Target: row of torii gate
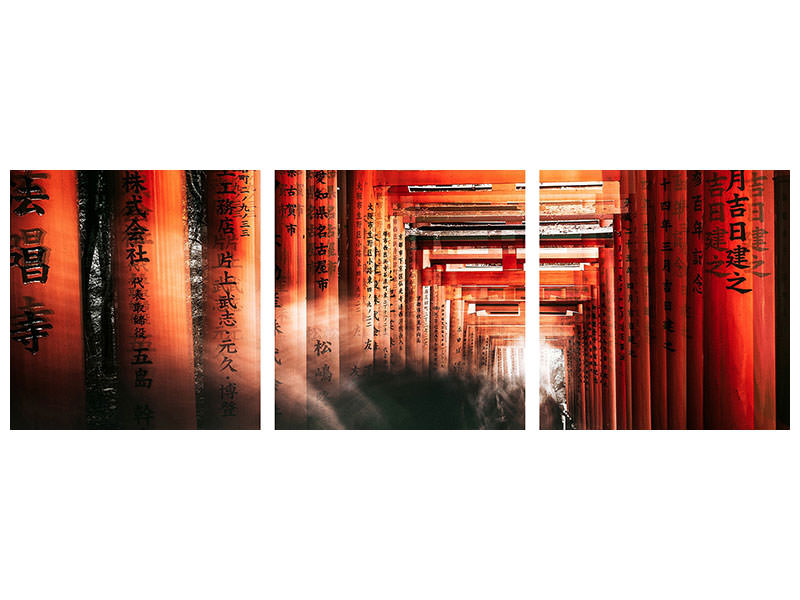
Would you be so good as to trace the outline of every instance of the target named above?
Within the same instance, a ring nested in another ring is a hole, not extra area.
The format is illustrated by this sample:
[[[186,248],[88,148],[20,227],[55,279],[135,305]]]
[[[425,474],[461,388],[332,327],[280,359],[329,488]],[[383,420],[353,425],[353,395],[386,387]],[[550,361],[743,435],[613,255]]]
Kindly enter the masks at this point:
[[[560,400],[576,429],[764,429],[789,428],[788,326],[788,294],[789,171],[542,171],[540,175],[540,342],[560,351],[564,385]],[[543,384],[556,377],[556,365],[543,374]],[[543,399],[554,394],[549,385],[542,386]]]
[[[477,375],[497,380],[523,377],[525,301],[524,171],[379,171],[285,170],[276,173],[276,427],[305,427],[314,408],[334,400],[341,386],[350,380],[383,372]]]

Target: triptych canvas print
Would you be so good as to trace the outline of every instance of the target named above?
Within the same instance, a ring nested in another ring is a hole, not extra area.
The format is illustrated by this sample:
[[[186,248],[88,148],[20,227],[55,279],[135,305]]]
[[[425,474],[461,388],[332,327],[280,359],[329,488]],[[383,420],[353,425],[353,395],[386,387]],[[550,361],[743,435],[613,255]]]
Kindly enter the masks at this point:
[[[571,170],[530,172],[509,170],[348,170],[92,171],[22,170],[10,172],[10,412],[12,429],[259,429],[268,413],[279,429],[532,429],[585,429],[789,429],[789,171],[760,170]],[[538,365],[539,411],[526,396],[526,364]],[[262,241],[274,247],[274,261],[261,267]],[[526,336],[526,322],[538,326],[538,340]],[[262,299],[266,276],[275,294]],[[533,291],[534,311],[527,311],[528,291]]]

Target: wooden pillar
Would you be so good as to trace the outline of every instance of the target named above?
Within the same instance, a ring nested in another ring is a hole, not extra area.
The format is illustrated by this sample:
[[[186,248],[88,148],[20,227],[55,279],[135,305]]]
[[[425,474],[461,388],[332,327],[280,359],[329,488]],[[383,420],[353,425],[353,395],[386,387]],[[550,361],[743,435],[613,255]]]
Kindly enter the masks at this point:
[[[686,229],[687,221],[687,184],[685,171],[670,171],[667,175],[668,186],[664,198],[667,208],[665,212],[667,228],[664,233],[664,249],[665,319],[664,324],[666,359],[668,425],[670,429],[687,429],[687,358],[686,321],[687,285],[687,257],[686,253],[687,241]]]
[[[477,316],[473,310],[466,314],[466,367],[468,373],[472,378],[477,373],[478,365],[478,353],[477,324]]]
[[[629,388],[628,380],[629,376],[628,337],[628,313],[629,309],[628,298],[628,286],[629,278],[626,269],[625,257],[627,250],[629,231],[629,220],[628,215],[614,215],[614,320],[615,324],[614,335],[616,375],[615,381],[616,389],[616,416],[618,429],[630,429],[630,422],[629,417],[630,409],[628,400]],[[623,183],[627,185],[626,178],[623,171]],[[628,198],[627,188],[623,191]]]
[[[422,285],[422,310],[421,314],[422,328],[421,336],[422,340],[421,354],[422,358],[422,372],[428,374],[431,370],[430,352],[431,344],[431,285]]]
[[[631,171],[630,206],[631,223],[629,253],[629,260],[631,269],[630,302],[630,324],[629,349],[631,360],[631,384],[632,428],[637,429],[651,429],[650,344],[649,307],[650,299],[649,288],[648,243],[647,180],[645,171]]]
[[[567,382],[567,387],[568,409],[574,421],[576,428],[580,428],[580,393],[579,360],[577,349],[577,335],[572,335],[568,340],[566,359],[566,367],[570,373]]]
[[[423,365],[423,359],[422,355],[423,349],[423,298],[421,278],[422,250],[416,247],[416,241],[412,239],[407,246],[407,255],[408,267],[406,271],[407,291],[408,298],[407,303],[407,363],[408,367],[418,373],[422,371]]]
[[[600,248],[601,305],[600,321],[601,325],[602,361],[603,423],[603,429],[618,429],[617,408],[617,363],[615,347],[616,330],[614,304],[614,248]]]
[[[775,266],[774,253],[775,249],[774,226],[775,213],[774,204],[774,184],[772,171],[746,171],[746,177],[750,186],[752,227],[750,234],[750,246],[752,253],[753,311],[754,343],[757,350],[754,354],[754,428],[759,429],[776,429],[776,381],[775,330]]]
[[[307,427],[307,377],[306,364],[307,352],[306,329],[306,244],[307,217],[306,190],[306,172],[302,170],[276,171],[276,279],[275,302],[275,357],[276,371],[275,394],[275,426],[279,429]]]
[[[77,176],[75,171],[10,171],[11,276],[10,281],[11,337],[10,360],[11,429],[69,429],[86,427],[83,336],[78,211]]]
[[[120,387],[119,424],[125,428],[185,429],[197,427],[196,415],[189,273],[187,243],[185,176],[183,171],[134,171],[117,171],[114,176],[114,240],[113,263]]]
[[[490,335],[487,326],[483,325],[481,328],[480,348],[481,364],[481,374],[483,378],[488,378],[490,374],[489,372],[490,366],[489,362],[490,344]]]
[[[595,353],[594,330],[594,321],[592,304],[588,302],[585,307],[583,335],[584,333],[584,371],[586,414],[586,429],[597,429],[596,416],[597,412],[596,407],[596,397],[594,385],[594,375],[596,364],[594,357]]]
[[[649,312],[650,316],[651,412],[653,429],[666,429],[668,425],[667,394],[666,327],[667,323],[665,309],[667,287],[671,286],[666,277],[665,265],[669,258],[666,249],[666,232],[670,225],[668,206],[669,202],[669,180],[667,171],[647,171],[648,182],[647,199],[648,213],[650,296]]]
[[[587,378],[586,333],[585,316],[582,312],[582,318],[581,322],[577,328],[578,359],[579,363],[578,373],[579,377],[579,411],[576,417],[579,429],[589,429],[588,416],[589,412],[587,408],[590,398],[588,393]]]
[[[348,247],[343,249],[349,263],[348,274],[348,326],[344,332],[346,341],[342,341],[343,367],[343,374],[355,378],[371,373],[373,361],[373,336],[375,265],[374,257],[375,223],[373,192],[373,171],[351,171],[347,183],[348,197],[347,230]]]
[[[308,200],[307,221],[307,349],[308,407],[310,419],[325,426],[329,413],[329,407],[338,391],[340,368],[338,281],[339,265],[338,235],[337,186],[336,171],[330,170],[307,171],[307,196]]]
[[[390,361],[392,371],[397,372],[403,371],[406,367],[406,288],[405,229],[402,216],[390,216],[392,250],[390,310],[390,331],[391,335],[390,342],[391,354]]]
[[[725,429],[753,429],[754,386],[753,382],[754,362],[753,349],[753,281],[751,240],[754,232],[752,218],[753,203],[751,191],[746,184],[744,171],[708,171],[705,178],[706,203],[704,216],[705,244],[704,268],[706,275],[704,282],[704,424],[706,428]]]
[[[204,284],[205,314],[203,349],[204,390],[206,399],[204,427],[218,429],[258,429],[260,425],[260,363],[258,318],[260,309],[258,286],[260,278],[259,248],[256,237],[259,191],[256,170],[208,171],[206,189],[207,217],[207,239],[204,249],[207,268]]]
[[[450,331],[451,309],[451,302],[447,297],[447,287],[439,285],[439,302],[439,337],[436,342],[439,347],[439,359],[437,367],[440,373],[445,374],[448,372],[450,349]]]
[[[449,314],[445,288],[442,284],[443,267],[437,264],[432,270],[430,320],[430,372],[446,373],[449,356],[449,346],[448,342],[449,332]]]
[[[465,304],[462,298],[462,289],[459,285],[451,289],[450,330],[449,336],[450,340],[449,353],[449,368],[453,373],[462,374],[464,370],[464,355],[463,351],[464,343],[464,318]]]
[[[591,316],[592,320],[592,360],[593,364],[592,373],[593,401],[593,429],[603,429],[604,418],[603,414],[604,408],[603,387],[601,383],[601,376],[603,368],[602,356],[603,348],[601,337],[601,325],[600,270],[598,265],[595,269],[594,284],[592,288]]]
[[[374,331],[374,360],[375,368],[382,371],[388,371],[390,366],[391,320],[390,314],[391,306],[390,298],[391,278],[391,226],[389,217],[388,196],[386,186],[377,186],[375,190],[375,218],[376,222],[375,231],[376,236],[375,253],[375,268]]]
[[[704,280],[703,265],[704,240],[703,233],[704,192],[703,187],[703,171],[695,170],[687,173],[687,233],[686,237],[687,267],[686,317],[687,369],[686,373],[687,389],[686,401],[687,405],[687,418],[686,425],[688,429],[703,429],[703,284]]]

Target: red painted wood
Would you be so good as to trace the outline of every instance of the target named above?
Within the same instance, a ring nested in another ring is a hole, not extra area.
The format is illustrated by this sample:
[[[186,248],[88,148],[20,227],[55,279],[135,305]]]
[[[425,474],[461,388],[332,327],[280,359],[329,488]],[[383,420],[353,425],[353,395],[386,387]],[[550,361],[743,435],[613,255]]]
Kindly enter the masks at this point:
[[[306,329],[306,243],[307,215],[306,174],[304,170],[278,170],[276,174],[276,245],[275,356],[276,379],[275,388],[275,417],[276,429],[305,428],[307,424],[306,398],[307,394],[306,367],[307,352]]]
[[[743,180],[743,171],[710,171],[705,173],[705,194],[707,200],[704,211],[705,248],[704,263],[704,422],[705,428],[726,429],[753,429],[754,388],[753,305],[753,274],[747,265],[752,263],[751,242],[753,230],[752,215],[752,192]]]
[[[259,245],[257,236],[260,192],[257,171],[243,170],[239,171],[208,171],[206,186],[207,218],[207,239],[204,249],[207,268],[204,284],[205,308],[203,372],[206,401],[204,427],[219,429],[260,429],[260,331],[258,325],[260,303],[258,283],[260,279]]]
[[[10,368],[11,429],[69,429],[86,427],[80,259],[78,224],[77,176],[75,171],[10,171],[10,219],[11,241],[10,299],[11,321]]]
[[[750,233],[750,246],[752,250],[754,344],[757,351],[754,354],[754,428],[759,429],[776,429],[776,414],[775,281],[775,234],[773,225],[775,221],[774,190],[773,171],[747,171],[746,176],[750,185],[752,229]]]
[[[703,233],[704,194],[703,171],[695,170],[687,173],[687,278],[686,315],[687,347],[687,429],[703,429],[703,316],[704,312],[703,293],[704,276],[703,269],[704,240]]]
[[[120,393],[118,413],[120,425],[125,428],[181,429],[197,427],[195,392],[187,243],[185,176],[184,171],[119,171],[114,174],[113,182],[115,243],[112,268],[114,274]]]
[[[330,405],[338,392],[340,368],[338,276],[339,272],[337,186],[337,173],[333,170],[307,171],[307,348],[308,408],[312,420],[329,424]]]
[[[669,184],[665,192],[664,200],[669,202],[668,210],[664,211],[669,221],[669,228],[665,230],[664,240],[667,245],[664,252],[665,270],[665,284],[669,284],[669,289],[665,293],[665,340],[666,360],[668,425],[669,429],[687,429],[687,364],[686,315],[687,289],[687,215],[687,184],[685,171],[668,171],[667,176]]]
[[[650,317],[650,357],[652,429],[666,429],[668,425],[667,396],[667,373],[665,320],[666,322],[665,305],[666,300],[664,261],[669,259],[664,250],[666,225],[669,221],[669,214],[664,208],[668,196],[665,190],[669,181],[667,171],[647,171],[648,186],[647,191],[648,216],[650,295],[649,313]]]
[[[631,333],[630,340],[631,372],[632,424],[633,429],[651,429],[650,346],[649,305],[650,304],[648,254],[648,245],[647,180],[645,171],[631,171],[630,202],[631,227],[630,240],[631,290]]]
[[[348,174],[347,182],[349,209],[347,216],[347,258],[349,262],[348,277],[348,326],[342,340],[342,349],[344,365],[343,372],[346,376],[356,378],[371,372],[373,364],[374,322],[374,298],[375,270],[374,249],[375,225],[373,183],[373,171],[353,171]]]

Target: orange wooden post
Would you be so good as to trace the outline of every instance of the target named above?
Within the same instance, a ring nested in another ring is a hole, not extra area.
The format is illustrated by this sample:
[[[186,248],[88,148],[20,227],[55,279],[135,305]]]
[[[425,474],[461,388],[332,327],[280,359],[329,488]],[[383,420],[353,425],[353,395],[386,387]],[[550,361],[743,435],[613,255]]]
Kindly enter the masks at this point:
[[[307,303],[307,368],[309,389],[308,396],[309,417],[314,420],[323,419],[329,414],[328,407],[338,392],[340,368],[338,274],[339,270],[337,193],[337,173],[333,170],[307,171]]]
[[[588,405],[590,398],[588,393],[587,376],[586,329],[585,322],[585,314],[581,314],[582,319],[580,324],[577,328],[577,336],[579,367],[578,366],[579,380],[579,412],[576,416],[579,429],[589,429],[588,414],[589,414]]]
[[[593,394],[593,429],[603,429],[604,418],[603,414],[604,410],[603,387],[601,383],[601,379],[603,368],[602,352],[603,348],[600,330],[601,326],[600,271],[599,266],[594,270],[594,282],[592,286],[591,316],[592,322],[592,359],[593,365],[592,372]]]
[[[347,250],[349,288],[348,292],[349,324],[346,334],[347,344],[343,345],[347,352],[348,361],[343,372],[353,378],[363,376],[371,371],[373,362],[374,279],[375,275],[374,248],[374,236],[373,171],[351,171],[347,183],[349,205],[347,214],[349,246]]]
[[[568,408],[575,424],[576,428],[580,428],[580,390],[579,367],[579,360],[577,350],[577,334],[569,338],[566,357],[566,365],[569,369],[568,388]]]
[[[453,373],[462,374],[464,371],[464,321],[465,303],[462,297],[462,288],[458,286],[451,289],[450,332],[449,368]]]
[[[306,194],[306,172],[302,170],[278,170],[276,174],[276,218],[275,222],[276,236],[275,347],[275,425],[277,429],[294,428],[305,428],[307,424],[307,410],[306,403],[307,391],[306,294],[306,258],[306,224],[307,211]]]
[[[437,335],[435,339],[435,343],[438,349],[437,351],[438,359],[436,367],[440,373],[445,374],[448,372],[449,357],[450,351],[450,319],[451,303],[447,296],[447,287],[441,284],[441,276],[443,271],[443,267],[439,265],[438,275],[440,283],[436,286],[438,291],[438,314]]]
[[[703,186],[703,171],[695,170],[687,173],[687,282],[686,305],[687,371],[687,420],[686,425],[688,429],[703,429],[703,285],[704,281],[703,264],[704,241],[703,234],[704,191]]]
[[[449,358],[449,350],[447,338],[449,334],[449,322],[445,289],[442,283],[442,273],[444,268],[440,265],[436,265],[432,270],[432,278],[430,308],[430,368],[431,372],[443,373],[447,371],[447,362]],[[484,356],[484,367],[488,364],[488,356]]]
[[[583,401],[582,415],[583,419],[583,428],[588,430],[593,428],[593,413],[594,409],[593,400],[592,375],[591,370],[592,366],[591,357],[591,309],[588,303],[583,303],[582,308],[581,346],[582,364],[582,379]]]
[[[630,208],[631,222],[629,250],[631,271],[630,306],[630,318],[631,328],[629,342],[629,349],[631,360],[631,381],[632,427],[636,429],[651,429],[650,344],[649,310],[650,296],[649,290],[648,245],[647,179],[645,171],[632,171],[631,176],[630,195]]]
[[[363,194],[366,205],[366,235],[363,250],[363,258],[365,273],[365,285],[362,291],[362,303],[364,307],[364,361],[365,369],[370,373],[374,372],[376,355],[375,346],[377,342],[376,333],[378,316],[376,312],[377,288],[377,279],[378,275],[377,266],[378,249],[377,212],[375,191],[373,183],[374,174],[363,181]]]
[[[422,341],[421,353],[422,359],[422,372],[426,374],[430,373],[431,367],[430,353],[431,345],[431,285],[423,281],[422,290],[422,309],[421,313],[422,329],[421,335]]]
[[[687,221],[687,184],[685,171],[670,171],[667,176],[668,187],[663,200],[666,204],[665,216],[669,225],[665,230],[664,239],[664,279],[665,291],[664,322],[666,362],[668,425],[669,429],[687,429],[687,360],[686,319],[687,287],[687,257],[686,253],[687,241],[686,229]]]
[[[756,351],[754,355],[754,427],[758,429],[776,429],[776,372],[775,321],[775,241],[774,228],[775,216],[773,171],[747,171],[746,176],[750,187],[752,227],[750,234],[750,245],[752,253],[754,340]]]
[[[617,418],[617,363],[615,347],[616,330],[614,304],[614,248],[600,248],[600,286],[601,294],[600,319],[600,332],[602,347],[602,367],[603,429],[616,429],[620,427]]]
[[[667,188],[669,181],[666,171],[647,171],[648,184],[647,197],[648,212],[650,296],[649,312],[650,316],[651,408],[652,429],[666,429],[668,425],[666,359],[666,332],[665,328],[666,318],[665,310],[666,294],[665,261],[669,260],[665,250],[665,233],[669,223],[669,213],[665,209],[668,204],[668,195]]]
[[[628,215],[614,215],[614,318],[615,324],[614,335],[616,370],[616,416],[618,429],[630,429],[628,394],[629,390],[629,359],[627,351],[628,347],[628,283],[629,279],[626,270],[625,255],[627,251],[629,222]],[[627,174],[623,171],[623,185],[627,185]],[[629,197],[625,189],[625,198]]]
[[[406,265],[405,230],[402,216],[390,216],[392,252],[390,298],[390,346],[391,352],[390,361],[392,370],[398,372],[406,369],[406,290],[405,286],[406,276]]]
[[[705,245],[704,267],[706,275],[704,282],[704,424],[706,428],[725,429],[753,429],[754,390],[753,305],[752,236],[754,232],[752,217],[753,204],[751,191],[746,184],[744,171],[710,171],[705,173],[706,204],[704,217]]]
[[[423,348],[422,299],[421,272],[421,261],[422,251],[416,248],[416,240],[410,240],[407,247],[408,255],[408,268],[406,273],[407,293],[408,298],[407,303],[407,364],[409,368],[417,372],[421,372],[423,363],[422,354]]]
[[[10,282],[11,336],[10,359],[10,381],[11,429],[69,429],[86,427],[86,418],[78,211],[77,176],[75,171],[36,171],[12,171],[10,175],[11,277]]]
[[[391,281],[391,228],[389,213],[387,187],[378,185],[375,189],[375,218],[376,222],[375,233],[375,288],[374,311],[375,316],[374,349],[374,356],[375,370],[388,371],[390,365],[391,321],[390,311],[391,307],[390,297]]]
[[[258,287],[260,276],[259,247],[257,243],[259,201],[258,172],[253,170],[207,171],[206,197],[207,209],[207,241],[205,247],[205,262],[207,266],[204,283],[205,315],[203,350],[203,368],[206,403],[203,427],[215,429],[258,429],[260,425],[260,362],[258,321],[260,306]]]
[[[129,428],[185,429],[197,427],[196,411],[187,242],[185,176],[183,171],[129,171],[115,172],[114,187],[115,244],[113,258],[120,388],[119,421],[121,426]]]

